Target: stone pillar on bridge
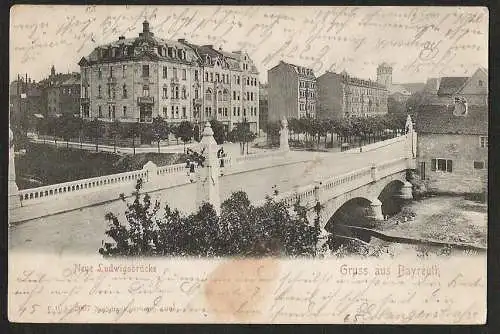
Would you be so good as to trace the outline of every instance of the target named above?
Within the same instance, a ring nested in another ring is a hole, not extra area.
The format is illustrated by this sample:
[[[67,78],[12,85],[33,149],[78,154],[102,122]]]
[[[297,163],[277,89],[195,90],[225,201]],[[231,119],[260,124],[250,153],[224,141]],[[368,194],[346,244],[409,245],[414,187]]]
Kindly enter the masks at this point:
[[[407,118],[405,126],[407,141],[406,139],[407,144],[408,156],[412,158],[416,158],[416,152],[417,148],[416,145],[417,135],[414,130],[413,126],[413,122],[410,115],[408,115]]]
[[[371,210],[371,217],[375,219],[380,221],[384,220],[383,214],[382,211],[382,204],[380,200],[376,198],[377,199],[373,199],[370,204]]]
[[[16,178],[14,158],[15,153],[14,152],[13,133],[9,126],[9,150],[8,181],[8,208],[11,209],[16,208],[21,206],[21,202],[19,196],[19,191],[18,187],[16,183]]]
[[[286,117],[283,117],[282,122],[281,120],[280,137],[280,150],[286,152],[290,151],[289,146],[289,141],[288,143],[289,134],[288,123]]]
[[[405,199],[409,200],[413,199],[413,195],[412,190],[413,186],[410,182],[406,181],[405,181],[401,189],[401,193],[400,197],[403,199]]]
[[[150,182],[154,182],[158,176],[157,171],[158,168],[156,164],[155,165],[152,161],[148,161],[142,168],[148,172],[148,178],[144,181]]]
[[[371,173],[372,181],[374,182],[378,180],[378,174],[377,165],[374,163],[372,163],[371,168]]]
[[[202,167],[200,166],[197,171],[197,183],[196,204],[198,208],[205,202],[212,204],[217,214],[220,214],[220,202],[219,179],[220,172],[219,171],[219,160],[217,157],[218,146],[213,136],[214,133],[209,122],[206,122],[205,126],[200,144],[200,149],[205,159]]]

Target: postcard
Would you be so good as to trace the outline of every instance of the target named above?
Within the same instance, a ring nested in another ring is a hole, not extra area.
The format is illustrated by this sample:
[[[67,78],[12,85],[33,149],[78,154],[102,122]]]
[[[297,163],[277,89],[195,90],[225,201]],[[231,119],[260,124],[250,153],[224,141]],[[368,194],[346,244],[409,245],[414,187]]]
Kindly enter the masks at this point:
[[[326,323],[349,324],[483,324],[486,320],[488,157],[488,10],[483,7],[456,7],[140,6],[17,5],[11,8],[10,35],[8,212],[9,216],[8,317],[11,322],[48,323]]]

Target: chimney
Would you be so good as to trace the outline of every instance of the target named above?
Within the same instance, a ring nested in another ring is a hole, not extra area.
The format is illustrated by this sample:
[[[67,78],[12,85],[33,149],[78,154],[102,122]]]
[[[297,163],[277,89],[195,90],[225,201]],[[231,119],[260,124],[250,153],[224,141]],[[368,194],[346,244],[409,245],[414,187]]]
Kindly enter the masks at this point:
[[[124,40],[125,38],[125,36],[119,36],[119,40]]]

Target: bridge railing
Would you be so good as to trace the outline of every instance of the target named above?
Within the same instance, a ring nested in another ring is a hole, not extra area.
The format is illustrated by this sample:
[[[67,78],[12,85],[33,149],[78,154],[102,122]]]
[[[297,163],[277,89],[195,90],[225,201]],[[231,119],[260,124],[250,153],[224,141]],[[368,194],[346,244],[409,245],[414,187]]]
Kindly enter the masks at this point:
[[[286,206],[290,207],[298,201],[302,205],[310,209],[318,201],[322,202],[326,200],[357,188],[361,186],[401,171],[408,168],[408,158],[402,157],[379,164],[361,168],[341,175],[329,178],[325,180],[317,181],[313,184],[302,187],[295,190],[282,193],[274,198],[277,201],[282,201]]]
[[[398,142],[402,142],[406,140],[407,140],[407,135],[399,135],[396,137],[381,141],[359,147],[354,148],[344,151],[344,153],[355,153],[366,152],[374,150],[383,147],[391,145]]]
[[[134,182],[139,179],[148,180],[148,171],[144,170],[138,170],[129,172],[78,180],[57,184],[28,189],[20,190],[19,195],[21,201],[33,201],[41,199],[48,199],[52,197],[63,195],[72,194],[86,190],[93,189],[109,185],[123,183],[121,184]]]
[[[28,189],[20,190],[18,194],[22,202],[28,204],[32,202],[43,200],[48,200],[51,198],[73,194],[113,184],[122,184],[135,182],[139,179],[143,179],[144,182],[148,182],[154,176],[180,175],[185,173],[185,163],[170,165],[153,168],[155,169],[144,169],[115,174],[84,179],[51,185]],[[233,160],[237,164],[260,159],[267,158],[273,156],[282,156],[284,152],[276,151],[272,151],[259,154],[255,154],[234,158],[228,157],[224,158],[225,166],[230,167],[234,165]]]

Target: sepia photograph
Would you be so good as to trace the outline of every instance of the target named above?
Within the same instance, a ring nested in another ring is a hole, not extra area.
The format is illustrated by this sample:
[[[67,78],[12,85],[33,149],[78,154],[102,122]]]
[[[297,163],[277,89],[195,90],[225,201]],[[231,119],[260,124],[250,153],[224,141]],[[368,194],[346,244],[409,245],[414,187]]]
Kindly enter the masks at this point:
[[[488,8],[481,7],[444,7],[126,6],[15,5],[10,12],[9,135],[8,190],[9,319],[14,322],[207,323],[483,324],[486,320],[488,161]]]

